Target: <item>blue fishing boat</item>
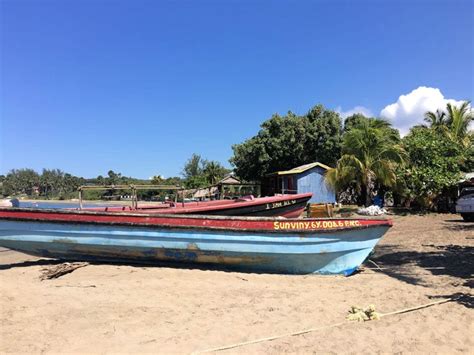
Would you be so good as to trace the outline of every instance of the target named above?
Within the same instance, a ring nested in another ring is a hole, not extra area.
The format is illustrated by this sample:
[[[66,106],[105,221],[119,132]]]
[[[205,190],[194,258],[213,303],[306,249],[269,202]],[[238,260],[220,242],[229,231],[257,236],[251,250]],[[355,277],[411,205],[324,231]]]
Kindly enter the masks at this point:
[[[68,260],[115,261],[126,262],[178,262],[208,264],[217,264],[245,271],[296,274],[352,274],[368,256],[382,236],[392,224],[391,220],[381,219],[291,219],[256,217],[189,216],[134,213],[117,213],[65,210],[50,210],[11,208],[0,208],[0,246],[33,255]]]

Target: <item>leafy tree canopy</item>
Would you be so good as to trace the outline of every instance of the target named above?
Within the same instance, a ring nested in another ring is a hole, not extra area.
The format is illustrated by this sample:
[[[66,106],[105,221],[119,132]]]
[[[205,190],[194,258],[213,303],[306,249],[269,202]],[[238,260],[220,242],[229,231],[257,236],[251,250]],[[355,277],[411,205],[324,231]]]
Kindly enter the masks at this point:
[[[340,155],[342,122],[340,117],[336,112],[325,109],[321,104],[311,109],[306,115],[299,116],[289,111],[284,117],[276,114],[266,121],[262,123],[261,128],[257,135],[241,143],[232,146],[234,155],[230,160],[235,169],[237,175],[247,180],[257,180],[274,171],[289,169],[296,166],[317,161],[329,165],[334,165]]]
[[[206,163],[203,169],[203,174],[205,177],[207,182],[212,185],[217,183],[219,181],[227,174],[231,171],[222,166],[219,162],[215,161],[206,161]]]
[[[179,186],[181,185],[183,180],[179,177],[174,177],[164,178],[163,176],[159,175],[155,175],[151,180],[151,184],[156,185],[166,185]]]
[[[11,195],[21,194],[32,195],[34,190],[39,186],[40,179],[40,175],[35,171],[31,169],[12,169],[6,176],[3,182],[2,187],[2,194],[6,196]]]
[[[460,166],[461,171],[470,172],[474,170],[474,133],[470,126],[474,121],[474,114],[469,101],[465,101],[458,106],[448,103],[445,110],[438,110],[435,112],[426,112],[425,116],[425,120],[429,125],[428,127],[440,135],[441,139],[448,139],[456,145],[462,148],[464,158]]]
[[[445,111],[441,110],[437,110],[436,112],[426,112],[424,118],[429,125],[430,128],[438,133],[445,135],[454,142],[460,144],[467,149],[471,149],[474,141],[474,133],[469,128],[470,124],[474,121],[474,114],[469,101],[464,101],[458,106],[448,103]]]
[[[456,185],[461,175],[461,168],[465,159],[465,151],[460,143],[454,143],[446,135],[441,133],[436,129],[429,129],[422,127],[414,127],[407,136],[403,138],[402,144],[408,155],[409,161],[408,168],[398,170],[399,183],[397,189],[400,194],[411,202],[416,202],[419,206],[430,207],[435,199],[444,189]]]
[[[344,132],[346,132],[350,130],[355,127],[359,126],[363,123],[369,120],[370,120],[370,118],[365,116],[364,115],[359,113],[356,113],[352,115],[345,118],[344,123]]]
[[[206,164],[207,164],[207,161],[201,157],[201,155],[194,153],[193,153],[191,157],[186,161],[182,174],[186,180],[192,177],[198,176],[202,174]]]
[[[348,132],[353,128],[359,128],[368,123],[369,125],[374,123],[370,122],[379,122],[378,125],[382,127],[389,135],[391,137],[397,141],[401,138],[398,129],[394,128],[387,122],[377,118],[373,117],[367,117],[359,113],[357,113],[347,117],[344,121],[344,133]]]
[[[57,198],[76,197],[77,189],[80,185],[85,183],[85,179],[74,176],[57,169],[43,169],[41,175],[31,169],[13,169],[6,175],[2,184],[2,189],[1,193],[5,196],[23,195],[34,196],[38,196],[44,198]]]
[[[230,171],[224,167],[217,161],[210,161],[201,157],[199,154],[194,153],[187,161],[183,169],[184,183],[186,187],[192,189],[213,185],[223,178]]]

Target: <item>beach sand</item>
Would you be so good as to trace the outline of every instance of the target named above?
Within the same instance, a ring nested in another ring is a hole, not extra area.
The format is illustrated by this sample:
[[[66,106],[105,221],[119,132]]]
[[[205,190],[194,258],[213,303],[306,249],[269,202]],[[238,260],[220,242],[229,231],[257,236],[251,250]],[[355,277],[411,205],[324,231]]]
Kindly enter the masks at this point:
[[[364,322],[346,322],[337,327],[321,329],[305,334],[229,349],[223,353],[407,353],[474,353],[474,279],[474,224],[464,223],[458,215],[440,214],[394,216],[394,225],[381,242],[371,258],[382,270],[377,270],[373,263],[367,263],[360,272],[350,277],[328,276],[293,276],[243,273],[214,270],[116,265],[107,264],[86,266],[57,279],[40,281],[41,269],[54,267],[54,261],[32,257],[5,249],[0,250],[0,352],[86,352],[90,353],[119,352],[187,353],[313,328],[324,327],[343,322],[351,305],[375,305],[378,312],[386,313],[453,297],[461,297],[454,301],[411,312],[383,317],[379,320]]]

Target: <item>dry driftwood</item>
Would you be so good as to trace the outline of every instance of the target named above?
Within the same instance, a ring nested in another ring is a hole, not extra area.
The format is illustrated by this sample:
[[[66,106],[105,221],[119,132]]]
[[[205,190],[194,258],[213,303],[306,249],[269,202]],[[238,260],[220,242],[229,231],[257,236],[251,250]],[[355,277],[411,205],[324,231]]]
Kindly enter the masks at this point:
[[[58,278],[75,270],[86,266],[89,265],[87,262],[66,262],[61,264],[55,265],[49,268],[46,268],[42,270],[42,276],[40,277],[41,281],[46,280]]]

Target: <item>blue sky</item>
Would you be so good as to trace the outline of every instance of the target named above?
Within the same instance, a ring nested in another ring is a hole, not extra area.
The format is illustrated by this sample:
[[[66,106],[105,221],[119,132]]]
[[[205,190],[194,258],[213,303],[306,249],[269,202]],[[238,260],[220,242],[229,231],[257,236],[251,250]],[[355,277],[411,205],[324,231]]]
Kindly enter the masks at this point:
[[[179,174],[187,158],[195,152],[228,165],[232,145],[257,133],[261,122],[275,113],[304,113],[318,102],[345,113],[365,110],[375,115],[390,111],[394,124],[402,129],[419,118],[421,108],[444,104],[446,100],[471,100],[474,96],[474,54],[473,1],[223,1],[15,0],[0,0],[1,24],[0,174],[15,168],[58,168],[77,175],[93,177],[112,169],[124,174],[145,178],[158,174],[170,176]],[[383,111],[390,103],[396,106]]]

